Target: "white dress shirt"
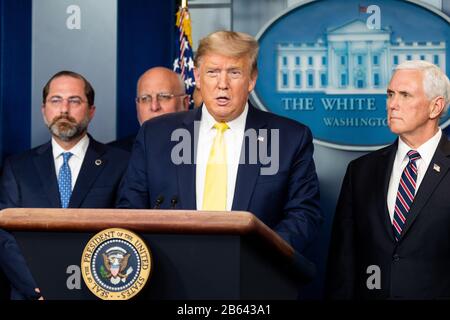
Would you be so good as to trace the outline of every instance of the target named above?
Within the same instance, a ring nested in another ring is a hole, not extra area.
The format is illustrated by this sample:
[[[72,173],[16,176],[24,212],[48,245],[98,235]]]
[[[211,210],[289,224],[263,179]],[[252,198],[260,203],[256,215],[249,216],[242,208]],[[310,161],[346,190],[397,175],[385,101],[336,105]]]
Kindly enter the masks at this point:
[[[71,187],[73,191],[78,176],[89,144],[89,138],[87,133],[76,145],[69,150],[63,149],[52,137],[52,149],[56,172],[56,178],[58,176],[60,169],[63,164],[63,158],[62,153],[66,152],[70,152],[73,154],[70,158],[68,162],[71,172]]]
[[[241,149],[243,140],[248,109],[248,103],[247,103],[242,114],[235,119],[227,123],[230,128],[225,131],[224,140],[226,145],[227,163],[227,201],[226,210],[230,211],[232,207]],[[216,135],[217,130],[212,126],[217,122],[208,111],[205,105],[203,105],[202,113],[199,130],[199,135],[196,159],[196,200],[197,210],[202,210],[206,170],[208,160],[213,141]]]
[[[395,158],[389,184],[387,202],[388,209],[391,221],[393,220],[396,198],[402,173],[409,161],[407,154],[412,148],[408,146],[400,137],[398,140],[398,147]],[[436,150],[442,135],[441,128],[435,135],[415,150],[420,154],[420,159],[416,160],[416,163],[418,171],[416,185],[416,195],[421,183]]]

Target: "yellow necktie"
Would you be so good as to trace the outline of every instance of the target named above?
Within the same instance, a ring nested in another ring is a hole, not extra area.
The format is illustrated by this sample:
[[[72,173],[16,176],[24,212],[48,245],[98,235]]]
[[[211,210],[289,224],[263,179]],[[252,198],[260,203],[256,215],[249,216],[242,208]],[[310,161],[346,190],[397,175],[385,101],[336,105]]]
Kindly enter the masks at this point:
[[[230,127],[225,123],[216,123],[214,126],[217,130],[211,149],[207,165],[205,179],[205,184],[203,196],[203,203],[202,210],[214,210],[225,211],[227,202],[227,172],[226,149],[226,145],[224,139],[224,133]]]

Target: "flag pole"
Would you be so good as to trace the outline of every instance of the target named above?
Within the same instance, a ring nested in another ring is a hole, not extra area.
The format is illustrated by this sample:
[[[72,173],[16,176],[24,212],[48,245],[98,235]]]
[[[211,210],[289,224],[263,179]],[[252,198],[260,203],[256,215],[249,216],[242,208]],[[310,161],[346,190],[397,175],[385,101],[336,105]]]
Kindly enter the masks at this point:
[[[182,8],[186,8],[187,6],[187,0],[182,0],[181,8],[182,6]]]

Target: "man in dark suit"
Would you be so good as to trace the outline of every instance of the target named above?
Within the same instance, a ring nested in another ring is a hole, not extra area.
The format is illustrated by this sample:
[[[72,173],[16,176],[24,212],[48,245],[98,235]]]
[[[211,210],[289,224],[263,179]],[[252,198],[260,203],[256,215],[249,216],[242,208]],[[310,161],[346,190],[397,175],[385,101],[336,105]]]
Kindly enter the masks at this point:
[[[327,296],[336,299],[425,299],[450,298],[450,203],[449,199],[450,181],[450,144],[438,125],[440,116],[447,111],[450,97],[450,86],[448,78],[436,65],[423,61],[406,61],[397,67],[387,89],[387,102],[388,124],[392,132],[399,136],[396,142],[387,147],[368,154],[351,162],[347,169],[336,210],[330,248],[327,281]]]
[[[195,61],[196,84],[200,91],[204,103],[202,107],[185,112],[167,114],[144,123],[137,137],[128,168],[121,185],[118,206],[124,208],[166,208],[208,210],[249,210],[275,231],[299,252],[303,251],[315,236],[322,220],[319,205],[319,187],[313,159],[312,135],[307,127],[295,121],[255,109],[248,104],[248,96],[255,86],[257,75],[256,65],[258,45],[254,38],[246,34],[226,31],[218,31],[201,40]]]
[[[185,92],[185,85],[180,75],[169,69],[164,67],[153,67],[141,75],[137,84],[136,110],[139,123],[141,125],[148,120],[163,114],[187,110],[189,106],[189,97]],[[110,142],[109,145],[123,149],[129,152],[131,152],[136,136],[132,135],[116,141]]]
[[[96,141],[87,133],[88,125],[95,113],[94,98],[94,90],[87,80],[80,75],[69,71],[63,71],[54,75],[44,87],[42,111],[45,122],[52,134],[51,141],[18,155],[11,157],[5,161],[0,186],[0,208],[19,207],[35,207],[50,208],[54,207],[85,208],[114,208],[116,192],[118,185],[127,165],[129,153],[107,146]],[[64,171],[70,173],[70,183],[61,176]],[[61,196],[67,186],[70,194],[61,200]],[[68,157],[67,164],[64,156]]]
[[[21,253],[19,246],[14,237],[9,233],[1,229],[0,230],[0,268],[7,282],[2,287],[4,286],[5,290],[0,290],[5,292],[0,299],[17,299],[21,300],[23,299],[32,300],[43,299],[35,281],[26,263],[25,259]],[[6,284],[10,282],[10,286]],[[11,291],[10,287],[12,287],[12,291]]]
[[[0,181],[0,209],[15,207],[50,208],[111,208],[115,205],[117,189],[128,162],[129,153],[107,146],[96,141],[87,134],[88,125],[94,116],[95,112],[94,100],[95,94],[91,85],[82,75],[69,71],[61,71],[54,75],[43,88],[43,104],[41,108],[44,120],[52,135],[51,141],[18,155],[10,157],[5,161]],[[14,253],[19,255],[18,246],[10,246],[10,255]],[[18,268],[26,268],[25,264],[18,264]]]

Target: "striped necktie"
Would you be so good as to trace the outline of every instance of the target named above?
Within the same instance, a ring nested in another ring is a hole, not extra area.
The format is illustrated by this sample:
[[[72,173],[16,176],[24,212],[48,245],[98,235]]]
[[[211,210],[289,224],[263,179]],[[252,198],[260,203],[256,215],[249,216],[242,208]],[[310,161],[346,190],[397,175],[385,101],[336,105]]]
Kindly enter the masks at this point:
[[[226,145],[224,139],[224,133],[230,127],[225,123],[217,123],[213,126],[216,128],[217,132],[213,142],[208,160],[206,171],[202,210],[218,210],[222,211],[226,210],[227,198],[227,172],[226,149]]]
[[[417,166],[416,161],[420,158],[420,154],[414,150],[410,150],[407,154],[409,158],[409,162],[403,171],[400,181],[396,199],[393,221],[393,227],[395,238],[397,241],[400,239],[401,233],[405,225],[407,217],[414,199],[416,191],[417,171]]]

